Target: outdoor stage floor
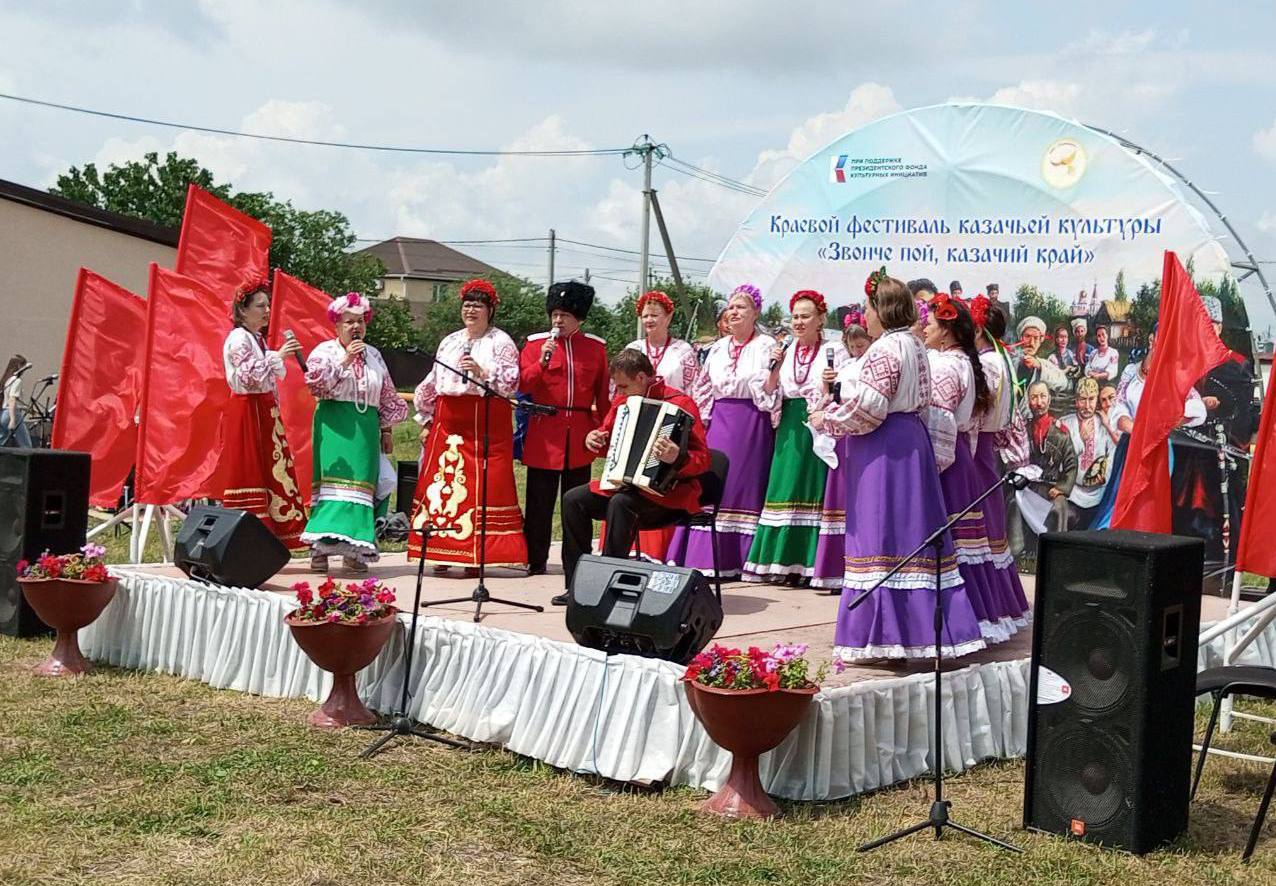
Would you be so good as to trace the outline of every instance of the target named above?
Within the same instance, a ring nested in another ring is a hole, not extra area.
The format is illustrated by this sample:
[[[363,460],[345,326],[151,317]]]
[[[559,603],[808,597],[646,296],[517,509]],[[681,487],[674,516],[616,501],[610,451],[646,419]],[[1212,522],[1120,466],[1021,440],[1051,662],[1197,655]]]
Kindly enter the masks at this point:
[[[810,590],[736,581],[723,584],[724,621],[714,641],[741,648],[752,646],[768,648],[778,643],[806,643],[813,662],[831,661],[834,629],[839,599]],[[568,643],[574,642],[565,624],[565,608],[550,606],[549,599],[563,589],[562,569],[553,564],[548,575],[529,577],[522,570],[494,569],[488,573],[486,583],[492,596],[546,606],[543,614],[490,602],[483,607],[481,625]],[[385,554],[368,572],[393,588],[400,608],[408,612],[413,596],[417,566],[402,553]],[[830,671],[823,684],[831,688],[873,679],[901,677],[932,670],[930,658],[911,662],[848,666],[841,674]],[[946,663],[946,670],[964,668],[970,665],[1027,658],[1031,653],[1031,627],[1016,634],[1010,640]],[[464,576],[461,568],[452,568],[447,575],[438,576],[427,567],[422,596],[423,602],[469,595],[478,581]],[[314,587],[323,581],[323,575],[309,571],[308,559],[295,559],[261,588],[290,596],[293,583],[307,581]],[[471,622],[475,605],[466,603],[422,607],[423,613],[450,620]],[[1215,621],[1226,616],[1227,599],[1207,596],[1202,598],[1201,622]],[[151,566],[138,567],[156,574],[177,578],[183,575],[175,566]],[[362,577],[338,567],[329,572],[337,581],[356,580]],[[1034,577],[1020,576],[1030,601],[1034,590]],[[560,558],[555,544],[550,556],[551,565]]]

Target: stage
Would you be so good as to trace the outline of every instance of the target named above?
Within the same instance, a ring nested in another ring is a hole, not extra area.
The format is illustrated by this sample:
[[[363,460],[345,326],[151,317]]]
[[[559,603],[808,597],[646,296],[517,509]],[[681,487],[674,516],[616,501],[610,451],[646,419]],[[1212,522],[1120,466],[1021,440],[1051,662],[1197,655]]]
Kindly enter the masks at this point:
[[[576,645],[565,628],[564,610],[547,604],[562,588],[561,573],[531,578],[512,570],[494,570],[487,581],[492,595],[547,606],[543,614],[489,603],[475,625],[472,603],[423,608],[410,684],[409,712],[415,719],[478,742],[496,744],[559,768],[627,781],[716,788],[726,776],[730,756],[708,740],[687,705],[677,664],[628,656],[608,656]],[[298,581],[321,582],[304,559],[295,559],[261,590],[214,587],[189,580],[171,565],[113,567],[121,579],[118,595],[95,624],[81,632],[81,647],[90,658],[125,667],[170,673],[224,688],[269,696],[323,698],[330,678],[313,666],[292,640],[282,617],[296,605],[290,586]],[[925,660],[911,665],[862,665],[829,675],[803,723],[761,763],[762,783],[776,796],[815,801],[841,798],[925,774],[932,752],[930,665]],[[988,759],[1022,756],[1026,747],[1029,629],[1007,642],[947,663],[944,758],[949,769],[964,769]],[[724,586],[724,622],[715,641],[738,647],[807,642],[813,662],[830,660],[837,599],[802,589],[734,582]],[[389,713],[398,701],[405,631],[396,633],[381,655],[359,678],[360,692],[376,710]],[[388,554],[369,572],[394,587],[401,607],[411,606],[416,569],[403,554]],[[477,582],[454,568],[446,578],[427,573],[423,601],[467,595]],[[1272,664],[1276,626],[1247,653],[1247,661]],[[1225,615],[1226,599],[1203,597],[1202,623],[1216,621]],[[1199,655],[1201,665],[1216,663],[1222,647],[1217,642]],[[356,577],[335,568],[338,581]]]

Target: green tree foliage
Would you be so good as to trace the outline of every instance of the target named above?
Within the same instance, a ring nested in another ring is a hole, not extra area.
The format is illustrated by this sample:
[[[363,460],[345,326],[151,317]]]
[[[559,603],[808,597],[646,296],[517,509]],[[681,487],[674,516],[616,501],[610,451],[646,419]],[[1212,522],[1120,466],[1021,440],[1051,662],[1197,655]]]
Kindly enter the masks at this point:
[[[1143,284],[1139,288],[1132,303],[1130,318],[1132,323],[1140,336],[1145,337],[1150,333],[1157,320],[1159,314],[1161,281],[1159,279]]]
[[[181,225],[188,184],[193,183],[232,206],[272,227],[271,265],[333,295],[353,290],[367,295],[375,294],[375,282],[385,271],[380,261],[370,256],[351,254],[356,238],[347,218],[341,213],[327,210],[309,211],[295,208],[290,201],[279,201],[269,192],[236,192],[229,183],[217,183],[212,174],[195,160],[169,152],[161,162],[157,152],[149,152],[139,161],[111,165],[104,173],[91,163],[72,168],[60,176],[51,192],[92,206],[174,227]]]
[[[367,341],[379,349],[397,349],[402,350],[420,348],[423,343],[422,330],[416,321],[406,300],[402,298],[392,297],[376,300],[374,313],[367,330]]]
[[[1051,293],[1045,292],[1034,286],[1024,283],[1016,291],[1013,314],[1013,323],[1016,325],[1028,316],[1035,316],[1045,321],[1049,335],[1060,325],[1066,325],[1070,314],[1070,308],[1060,299]]]
[[[1126,288],[1124,270],[1118,272],[1115,282],[1113,293],[1113,299],[1120,302],[1128,301],[1128,293]]]

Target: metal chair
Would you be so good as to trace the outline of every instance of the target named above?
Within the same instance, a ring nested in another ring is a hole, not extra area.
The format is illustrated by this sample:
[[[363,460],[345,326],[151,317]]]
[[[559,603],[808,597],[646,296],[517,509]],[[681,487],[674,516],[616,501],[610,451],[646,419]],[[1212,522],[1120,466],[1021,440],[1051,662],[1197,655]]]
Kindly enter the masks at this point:
[[[1261,666],[1227,666],[1213,668],[1200,672],[1197,677],[1196,695],[1210,693],[1213,697],[1213,707],[1194,772],[1190,796],[1194,799],[1224,699],[1232,695],[1243,695],[1276,701],[1276,668]],[[1248,860],[1256,847],[1273,795],[1276,791],[1276,764],[1274,764],[1241,860]],[[1270,739],[1276,744],[1276,732]]]
[[[670,527],[708,527],[710,531],[715,593],[720,604],[722,596],[716,523],[729,471],[729,458],[723,451],[710,449],[711,462],[709,471],[697,477],[701,485],[701,510],[696,513],[684,513],[653,525],[641,525],[640,529],[649,530]],[[639,538],[635,538],[634,550],[638,557],[642,556],[639,544]]]

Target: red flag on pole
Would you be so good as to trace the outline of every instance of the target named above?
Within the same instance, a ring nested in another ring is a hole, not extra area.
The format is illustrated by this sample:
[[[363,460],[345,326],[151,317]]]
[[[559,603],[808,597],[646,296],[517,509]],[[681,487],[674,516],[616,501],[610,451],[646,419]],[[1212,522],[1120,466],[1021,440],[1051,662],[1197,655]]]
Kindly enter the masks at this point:
[[[226,301],[216,297],[210,288],[194,280],[151,263],[150,271],[141,412],[136,463],[136,499],[141,504],[168,505],[193,497],[222,497],[215,473],[221,450],[222,414],[230,397],[222,359],[223,344],[231,325]]]
[[[1276,545],[1272,544],[1271,529],[1276,522],[1276,444],[1272,441],[1276,432],[1276,400],[1269,385],[1264,402],[1255,450],[1252,459],[1236,560],[1236,572],[1246,571],[1271,578],[1276,576]]]
[[[142,383],[143,349],[146,332],[146,302],[137,295],[86,268],[79,270],[63,355],[52,437],[53,448],[87,452],[91,454],[90,502],[97,507],[114,507],[119,502],[124,482],[133,466],[138,437],[136,419]]]
[[[292,330],[306,355],[319,344],[334,337],[333,329],[326,312],[331,297],[276,268],[273,283],[270,327],[268,341],[273,350],[284,345],[284,330]],[[302,370],[294,359],[285,360],[286,375],[279,385],[278,393],[281,415],[296,471],[303,502],[309,502],[312,489],[312,424],[316,403],[305,384]]]
[[[207,286],[222,305],[229,306],[237,288],[242,285],[260,283],[269,280],[269,251],[272,234],[268,226],[228,205],[192,183],[188,189],[175,266],[175,271]]]
[[[1150,366],[1133,429],[1111,521],[1111,527],[1169,534],[1172,530],[1172,513],[1168,440],[1170,434],[1183,420],[1185,403],[1193,385],[1214,368],[1228,359],[1231,353],[1214,330],[1203,303],[1184,267],[1172,251],[1165,252],[1157,333]]]

